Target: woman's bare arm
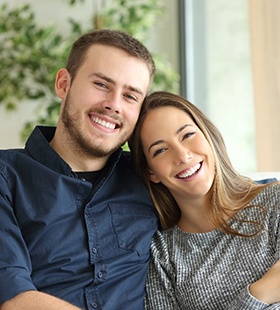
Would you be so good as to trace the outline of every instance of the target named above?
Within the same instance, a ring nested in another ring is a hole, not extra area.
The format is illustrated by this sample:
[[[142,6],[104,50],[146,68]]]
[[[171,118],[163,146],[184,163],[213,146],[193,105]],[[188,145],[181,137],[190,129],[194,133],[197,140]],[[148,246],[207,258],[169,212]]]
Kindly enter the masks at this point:
[[[249,289],[251,294],[252,295],[259,300],[264,302],[268,304],[272,304],[278,302],[280,302],[280,260],[278,260],[264,275],[261,279],[251,285]]]

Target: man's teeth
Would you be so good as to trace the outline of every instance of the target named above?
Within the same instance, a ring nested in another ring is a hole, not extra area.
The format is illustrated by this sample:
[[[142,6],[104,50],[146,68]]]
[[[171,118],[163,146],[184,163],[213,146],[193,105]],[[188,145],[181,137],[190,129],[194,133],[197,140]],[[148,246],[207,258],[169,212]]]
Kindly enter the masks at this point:
[[[195,164],[192,168],[185,172],[177,176],[180,178],[186,178],[191,176],[199,170],[201,166],[201,163],[196,163],[198,164]]]
[[[107,122],[96,117],[92,117],[91,119],[96,123],[104,127],[111,129],[115,129],[116,125],[112,123],[108,122]]]

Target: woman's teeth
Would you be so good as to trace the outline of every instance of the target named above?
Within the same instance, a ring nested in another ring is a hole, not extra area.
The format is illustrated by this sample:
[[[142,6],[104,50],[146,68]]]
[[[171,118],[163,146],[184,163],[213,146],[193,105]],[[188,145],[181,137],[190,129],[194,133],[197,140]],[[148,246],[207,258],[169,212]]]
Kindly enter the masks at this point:
[[[186,171],[178,175],[177,174],[178,178],[184,179],[182,178],[187,178],[191,176],[197,172],[200,168],[201,167],[201,163],[198,163],[193,166],[193,167]]]

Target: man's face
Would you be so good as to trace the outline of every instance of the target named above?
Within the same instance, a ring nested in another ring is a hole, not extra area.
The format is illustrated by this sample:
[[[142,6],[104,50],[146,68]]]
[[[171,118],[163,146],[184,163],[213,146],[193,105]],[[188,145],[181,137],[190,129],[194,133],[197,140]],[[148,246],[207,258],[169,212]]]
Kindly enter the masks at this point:
[[[116,48],[98,44],[89,48],[84,62],[78,70],[77,74],[67,89],[64,96],[62,104],[61,118],[64,128],[68,145],[83,156],[89,157],[106,157],[119,147],[124,144],[132,132],[137,121],[142,103],[149,87],[150,77],[147,65],[142,61],[132,56],[121,50]]]

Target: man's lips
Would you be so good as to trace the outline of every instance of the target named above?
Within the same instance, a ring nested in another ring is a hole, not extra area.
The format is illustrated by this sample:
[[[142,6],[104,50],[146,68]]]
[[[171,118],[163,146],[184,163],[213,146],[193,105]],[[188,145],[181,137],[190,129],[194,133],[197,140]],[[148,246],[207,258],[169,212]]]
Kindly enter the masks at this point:
[[[118,128],[121,126],[117,123],[115,123],[107,121],[96,116],[92,116],[90,117],[93,122],[108,129],[112,129],[113,130]]]
[[[199,162],[189,169],[183,171],[176,175],[176,178],[183,179],[188,178],[192,176],[197,173],[200,169],[202,165],[202,162]]]

